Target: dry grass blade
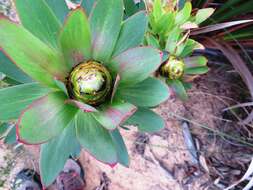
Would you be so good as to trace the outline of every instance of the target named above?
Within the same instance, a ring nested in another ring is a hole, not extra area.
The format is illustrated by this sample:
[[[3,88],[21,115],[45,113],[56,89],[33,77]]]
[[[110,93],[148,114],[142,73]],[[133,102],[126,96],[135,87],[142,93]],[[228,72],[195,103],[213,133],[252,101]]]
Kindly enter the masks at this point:
[[[240,21],[236,21],[221,23],[207,26],[197,29],[193,30],[191,33],[191,35],[197,35],[201,34],[215,31],[223,29],[237,25],[243,24],[251,22],[253,22],[253,20],[238,20]]]
[[[246,180],[247,180],[252,176],[253,172],[253,158],[252,160],[248,168],[248,169],[242,178],[238,181],[232,185],[226,188],[225,190],[229,190],[233,188],[243,181]],[[248,184],[243,190],[249,190],[251,188],[253,184],[252,185],[253,181],[253,178],[251,178]]]
[[[232,48],[231,46],[224,42],[222,43],[218,43],[214,40],[210,38],[207,38],[207,41],[212,44],[217,48],[222,51],[222,52],[227,58],[231,63],[235,69],[240,75],[243,80],[247,86],[250,92],[252,98],[253,100],[253,77],[246,64],[240,56],[237,51]],[[253,121],[253,110],[248,116],[241,124],[248,124]]]

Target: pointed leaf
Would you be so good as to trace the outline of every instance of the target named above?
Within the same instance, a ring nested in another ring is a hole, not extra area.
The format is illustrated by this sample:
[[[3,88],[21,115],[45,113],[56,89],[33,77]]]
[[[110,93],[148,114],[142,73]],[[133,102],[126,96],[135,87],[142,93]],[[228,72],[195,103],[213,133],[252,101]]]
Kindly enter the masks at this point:
[[[180,80],[168,80],[166,81],[167,83],[173,90],[176,94],[181,100],[186,101],[188,98],[188,96],[185,88],[183,84]]]
[[[148,47],[138,47],[136,48],[130,49],[117,56],[113,58],[112,62],[107,66],[114,72],[119,74],[121,78],[120,85],[130,85],[138,83],[146,79],[152,73],[156,71],[159,67],[161,63],[161,58],[160,53],[158,50]]]
[[[124,4],[124,6],[125,10],[124,10],[126,14],[128,17],[134,14],[138,11],[138,9],[136,5],[134,0],[123,0]]]
[[[83,0],[81,6],[82,4],[82,7],[86,10],[84,11],[88,14],[86,15],[90,15],[91,12],[94,7],[97,0]]]
[[[195,41],[191,39],[188,39],[182,52],[180,53],[180,57],[183,57],[181,58],[191,55],[196,47],[197,47],[198,43]]]
[[[191,15],[192,7],[191,2],[186,2],[183,9],[181,10],[177,13],[175,23],[178,25],[184,24],[190,17]]]
[[[30,104],[35,100],[49,93],[50,89],[44,87],[36,83],[30,83],[28,84],[24,84],[0,89],[0,100],[1,104],[0,109],[0,120],[5,121],[16,119],[20,116],[21,112]]]
[[[202,56],[195,56],[191,57],[188,57],[184,59],[184,63],[185,61],[186,68],[192,68],[197,67],[206,66],[208,61],[206,57]]]
[[[82,8],[78,8],[69,14],[61,32],[59,40],[60,40],[61,48],[64,54],[66,59],[70,65],[70,67],[72,67],[76,65],[85,60],[89,60],[91,56],[91,35],[88,20]]]
[[[55,87],[55,84],[52,78],[52,75],[59,79],[64,79],[68,73],[69,69],[66,67],[65,63],[60,54],[60,53],[55,50],[50,48],[29,32],[22,27],[5,19],[0,19],[0,48],[2,48],[4,52],[8,54],[13,62],[26,73],[36,80],[51,87]]]
[[[40,171],[42,182],[45,187],[47,187],[52,184],[58,175],[63,169],[66,162],[72,154],[78,151],[80,151],[80,145],[76,137],[75,123],[73,120],[64,130],[60,135],[51,140],[47,143],[42,145],[41,147],[40,158]]]
[[[119,163],[126,167],[129,167],[129,157],[128,153],[127,148],[121,135],[118,129],[113,130],[115,131],[110,132],[112,138],[115,145],[117,151],[118,159]]]
[[[137,13],[126,20],[124,22],[122,25],[120,33],[119,38],[115,47],[115,49],[113,55],[114,56],[115,56],[130,48],[136,47],[142,43],[144,39],[144,35],[146,31],[148,23],[146,12],[142,11],[138,13]]]
[[[53,92],[33,102],[23,113],[19,119],[17,126],[17,132],[20,142],[27,144],[38,144],[46,142],[59,135],[70,122],[76,114],[77,110],[76,108],[70,105],[67,105],[64,103],[67,98],[65,94],[61,92]]]
[[[15,0],[15,3],[20,20],[24,27],[44,42],[53,47],[57,47],[57,35],[59,31],[60,27],[60,23],[59,21],[44,0]]]
[[[158,105],[168,99],[169,95],[169,90],[167,86],[161,81],[157,79],[153,78],[150,77],[142,82],[130,87],[123,88],[119,88],[117,92],[117,95],[126,101],[132,103],[133,105],[137,105],[143,107],[153,107]]]
[[[109,130],[112,130],[119,126],[122,123],[127,119],[136,111],[136,107],[130,103],[118,101],[116,101],[114,102],[101,107],[99,112],[93,113],[94,118],[104,127]]]
[[[148,132],[150,133],[159,131],[165,127],[165,123],[163,119],[158,115],[154,112],[146,108],[138,108],[137,112],[131,117],[127,120],[126,124],[129,124],[136,125],[141,132]]]
[[[105,163],[112,165],[116,164],[118,160],[117,157],[117,151],[109,132],[102,126],[96,120],[91,114],[87,113],[79,112],[77,116],[76,121],[77,137],[82,147],[90,153],[97,159]]]
[[[191,75],[195,75],[204,74],[208,72],[209,70],[210,69],[206,66],[201,66],[203,67],[199,66],[201,67],[186,68],[185,70],[185,74]]]
[[[197,12],[195,21],[198,25],[199,24],[205,21],[206,20],[214,13],[215,9],[211,8],[207,8],[203,9],[198,10],[198,12]]]
[[[165,48],[169,53],[174,54],[175,54],[175,53],[177,46],[177,45],[180,40],[180,38],[182,31],[180,28],[176,27],[170,32],[170,33],[167,40],[166,44],[166,48]]]
[[[13,145],[13,144],[17,143],[16,134],[16,129],[14,125],[13,125],[7,134],[7,135],[4,140],[4,143],[9,145]]]
[[[61,23],[63,23],[69,11],[66,3],[64,2],[66,1],[60,0],[44,0],[46,1],[48,5],[54,13],[55,15]]]
[[[4,73],[5,75],[14,80],[21,83],[26,83],[33,82],[31,78],[22,71],[13,63],[11,61],[4,53],[0,51],[0,72]]]
[[[87,104],[85,104],[76,100],[70,99],[69,99],[64,102],[67,104],[68,104],[72,105],[85,112],[97,112],[99,111],[95,108]]]
[[[105,62],[109,60],[112,54],[117,41],[118,37],[121,27],[121,23],[123,15],[123,5],[122,0],[107,0],[106,2],[103,0],[98,0],[96,6],[91,14],[90,19],[91,28],[93,40],[92,47],[93,58],[98,61]]]

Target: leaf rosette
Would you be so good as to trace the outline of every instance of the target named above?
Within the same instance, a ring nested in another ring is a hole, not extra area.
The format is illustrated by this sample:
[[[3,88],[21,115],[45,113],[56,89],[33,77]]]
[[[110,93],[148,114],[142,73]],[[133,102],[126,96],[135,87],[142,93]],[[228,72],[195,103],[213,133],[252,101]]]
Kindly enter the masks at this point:
[[[0,54],[3,59],[3,64],[19,68],[16,75],[8,70],[4,73],[20,83],[16,86],[0,89],[0,121],[17,120],[16,129],[19,142],[27,144],[42,144],[41,149],[40,167],[43,183],[47,186],[51,184],[63,167],[66,160],[71,155],[76,155],[80,150],[80,146],[99,160],[110,165],[114,165],[118,162],[126,166],[130,165],[127,151],[119,129],[125,122],[135,124],[142,132],[153,132],[164,128],[164,123],[160,116],[150,110],[164,101],[169,97],[168,87],[159,80],[150,77],[161,65],[160,51],[151,47],[145,47],[142,43],[147,26],[146,12],[141,11],[123,21],[123,0],[98,0],[94,6],[85,6],[86,1],[83,3],[85,10],[80,6],[69,13],[65,4],[57,0],[16,0],[15,4],[21,23],[14,23],[3,17],[0,18],[0,48],[4,54]],[[88,18],[85,12],[91,12]]]

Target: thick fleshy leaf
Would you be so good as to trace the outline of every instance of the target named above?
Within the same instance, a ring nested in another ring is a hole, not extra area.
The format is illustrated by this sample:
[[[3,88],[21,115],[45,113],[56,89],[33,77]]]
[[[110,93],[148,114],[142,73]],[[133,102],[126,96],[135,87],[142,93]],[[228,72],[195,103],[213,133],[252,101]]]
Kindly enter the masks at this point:
[[[72,105],[85,112],[97,112],[99,111],[95,108],[87,104],[85,104],[76,100],[70,99],[69,99],[64,102],[66,103]]]
[[[82,147],[90,153],[98,160],[108,164],[112,166],[116,164],[118,160],[117,151],[115,145],[109,132],[90,114],[79,111],[76,120],[77,137]]]
[[[124,166],[129,167],[129,157],[128,153],[127,148],[121,135],[118,129],[114,129],[116,130],[110,132],[112,138],[116,148],[118,155],[118,162]]]
[[[10,124],[6,123],[1,123],[0,126],[0,141],[4,135],[10,127]]]
[[[30,104],[35,100],[49,93],[50,89],[43,87],[40,85],[36,83],[31,83],[27,84],[24,84],[0,89],[0,100],[1,104],[0,109],[0,120],[5,121],[16,119],[20,116],[21,112]]]
[[[145,107],[153,107],[158,105],[163,102],[169,98],[169,90],[167,86],[161,81],[157,79],[151,77],[131,87],[125,87],[119,88],[117,92],[116,97],[120,97],[126,101],[138,106]]]
[[[20,142],[27,144],[38,144],[46,142],[59,135],[70,122],[74,117],[78,110],[74,106],[68,105],[64,103],[67,97],[64,93],[60,92],[53,92],[33,102],[23,113],[20,117],[17,126],[17,132]]]
[[[82,4],[82,7],[86,10],[84,11],[88,14],[86,15],[90,15],[91,12],[93,8],[95,3],[96,3],[97,0],[83,0],[81,6]]]
[[[158,115],[154,112],[146,108],[138,108],[137,112],[131,117],[127,120],[126,124],[136,125],[141,132],[156,132],[164,128],[165,127],[165,123],[163,119]]]
[[[170,33],[167,40],[166,44],[166,48],[165,48],[169,53],[174,54],[175,54],[175,53],[177,46],[178,42],[179,42],[182,30],[180,28],[176,27],[170,32]]]
[[[0,51],[0,72],[4,73],[7,76],[13,80],[14,80],[21,83],[27,83],[32,82],[32,79],[22,71],[13,63],[11,61],[4,53]]]
[[[175,23],[178,25],[184,24],[190,17],[191,15],[192,7],[191,2],[186,2],[183,9],[178,12],[176,16]]]
[[[0,19],[0,46],[3,50],[11,59],[20,68],[34,79],[39,81],[44,84],[48,85],[51,87],[56,87],[53,78],[52,80],[52,75],[59,79],[64,79],[69,71],[60,53],[55,50],[50,48],[45,44],[21,26],[20,26],[5,19]]]
[[[206,66],[208,61],[206,57],[202,56],[194,56],[192,57],[188,57],[184,59],[184,61],[187,69],[188,68],[201,67]]]
[[[63,30],[61,31],[59,41],[60,39],[61,48],[64,54],[66,59],[70,65],[68,66],[72,67],[77,64],[85,60],[89,60],[91,56],[91,35],[88,20],[82,8],[78,8],[70,13],[63,27]]]
[[[121,28],[120,34],[114,51],[113,56],[115,56],[130,48],[136,47],[142,43],[144,39],[144,35],[146,31],[148,23],[146,12],[142,11],[138,13],[137,13],[126,20],[124,22]]]
[[[47,187],[52,184],[58,175],[62,170],[63,169],[66,162],[72,154],[74,154],[78,151],[80,151],[80,145],[76,138],[75,121],[71,122],[69,126],[67,126],[61,134],[47,143],[42,145],[41,147],[40,158],[40,171],[42,182],[45,187]]]
[[[117,41],[118,37],[121,27],[121,23],[123,15],[123,4],[122,0],[107,0],[106,2],[103,0],[98,0],[97,3],[90,16],[90,21],[93,40],[92,41],[93,46],[92,44],[93,49],[92,50],[93,58],[98,61],[105,62],[109,60],[112,54]]]
[[[157,50],[150,47],[136,47],[138,48],[133,48],[128,50],[113,58],[112,62],[107,66],[113,71],[111,72],[117,73],[119,74],[121,79],[120,84],[121,85],[130,85],[138,83],[146,79],[152,73],[156,71],[159,67],[161,63],[161,59],[160,52]]]
[[[45,0],[58,19],[60,21],[63,23],[69,11],[69,10],[66,3],[64,2],[66,1],[60,0]]]
[[[16,129],[14,125],[12,125],[10,130],[8,132],[4,140],[4,143],[9,145],[13,145],[13,144],[17,143],[16,134]]]
[[[47,44],[52,46],[53,47],[57,47],[57,35],[59,31],[60,27],[60,22],[49,7],[44,0],[15,0],[15,4],[17,9],[18,14],[20,18],[22,25],[37,37]]]
[[[176,94],[181,100],[186,101],[188,98],[188,96],[185,88],[183,84],[180,80],[168,80],[166,81],[167,83],[173,90]]]
[[[109,130],[113,130],[126,120],[136,111],[136,107],[133,105],[129,103],[120,101],[116,101],[111,103],[110,103],[101,107],[99,112],[93,113],[94,118],[104,127]]]
[[[196,13],[196,18],[195,22],[198,24],[199,24],[205,21],[206,20],[214,13],[215,9],[211,8],[204,8],[206,9],[202,9],[198,10],[197,15]]]
[[[180,57],[183,57],[181,58],[191,55],[196,47],[197,47],[198,44],[199,43],[191,39],[188,39],[183,50],[180,54]]]
[[[195,75],[204,74],[208,72],[209,70],[210,69],[206,66],[201,66],[203,67],[199,67],[187,68],[185,70],[185,74],[191,75]]]

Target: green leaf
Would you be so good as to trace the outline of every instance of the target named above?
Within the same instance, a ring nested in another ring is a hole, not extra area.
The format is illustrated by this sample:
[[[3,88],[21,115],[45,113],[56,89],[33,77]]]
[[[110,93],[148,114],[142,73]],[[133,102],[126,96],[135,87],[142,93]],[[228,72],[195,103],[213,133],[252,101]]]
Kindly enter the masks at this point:
[[[91,12],[97,0],[82,0],[82,4],[81,4],[83,8],[84,8],[86,13],[88,14],[86,15],[90,15]]]
[[[136,125],[141,132],[146,132],[150,133],[159,131],[165,127],[165,123],[163,119],[158,115],[154,112],[146,108],[142,108],[140,107],[134,115],[127,120],[126,124]]]
[[[196,15],[195,22],[197,24],[199,24],[205,21],[206,20],[214,13],[215,9],[211,8],[204,8],[206,9],[202,9],[198,10],[198,11]]]
[[[145,107],[153,107],[158,105],[168,99],[169,95],[169,91],[167,85],[166,85],[161,81],[157,79],[149,77],[149,78],[133,86],[124,88],[119,88],[116,95],[120,97],[126,101],[138,106]]]
[[[42,145],[41,147],[40,158],[40,171],[42,182],[45,187],[47,187],[52,184],[58,175],[63,169],[66,162],[72,154],[75,154],[75,152],[80,151],[80,145],[76,137],[75,122],[73,121],[66,127],[62,133],[62,134],[51,140],[47,143]]]
[[[186,2],[183,9],[178,12],[176,16],[175,22],[177,25],[181,25],[185,23],[189,19],[191,15],[192,7],[191,2]]]
[[[146,79],[151,74],[156,71],[159,67],[161,63],[161,56],[159,51],[155,49],[148,47],[139,47],[135,48],[132,48],[113,58],[112,62],[108,66],[115,74],[119,74],[121,78],[120,85],[132,85],[140,82]]]
[[[92,44],[93,50],[92,48],[93,59],[97,60],[98,61],[105,62],[109,60],[110,59],[117,41],[119,33],[121,28],[121,24],[123,16],[123,4],[122,0],[107,0],[106,2],[103,0],[98,0],[96,6],[91,14],[90,19],[91,28],[93,40],[92,39]]]
[[[77,112],[78,109],[70,105],[65,105],[65,101],[67,98],[65,94],[61,92],[53,92],[33,102],[28,108],[21,116],[17,125],[18,129],[18,133],[19,141],[28,144],[40,144],[46,142],[59,135],[63,131],[65,127],[69,125],[69,124]]]
[[[115,145],[117,151],[118,159],[119,163],[123,165],[124,166],[129,167],[129,157],[128,153],[127,148],[121,135],[119,130],[117,129],[113,130],[115,131],[110,132],[112,138]]]
[[[97,112],[93,113],[94,118],[104,127],[109,130],[113,130],[121,124],[136,111],[136,107],[130,103],[118,101],[117,101],[110,103],[101,107],[100,106],[99,112]]]
[[[11,61],[4,53],[0,51],[0,72],[4,73],[5,75],[14,80],[21,83],[27,83],[32,82],[32,79],[28,76],[22,71],[13,63]]]
[[[5,133],[6,133],[10,126],[8,123],[4,123],[0,124],[0,140],[2,138]]]
[[[61,23],[63,23],[69,11],[69,10],[66,3],[64,2],[66,1],[60,0],[45,0],[49,7],[51,8],[55,15]],[[83,0],[86,1],[88,0]]]
[[[0,109],[0,120],[5,121],[13,120],[18,118],[23,110],[30,104],[35,100],[49,93],[50,90],[36,83],[31,83],[27,84],[24,84],[11,87],[5,88],[0,89],[0,100],[1,104]]]
[[[133,15],[134,14],[138,11],[138,9],[134,1],[135,0],[123,0],[124,4],[124,6],[125,10],[124,10],[126,14],[128,17]]]
[[[154,18],[156,21],[160,19],[162,15],[163,11],[162,6],[162,1],[160,0],[154,0],[153,7],[152,16],[153,14]]]
[[[10,130],[7,134],[7,135],[4,140],[4,143],[9,145],[13,145],[13,144],[17,143],[16,134],[16,127],[13,125]]]
[[[195,40],[190,39],[189,38],[186,42],[185,46],[183,50],[180,54],[180,57],[183,57],[181,58],[191,55],[198,44]]]
[[[203,67],[199,66],[201,67],[187,68],[185,70],[185,74],[192,75],[206,74],[209,70],[210,69],[206,66],[201,66]]]
[[[170,12],[169,12],[165,14],[157,21],[157,22],[154,29],[153,29],[155,33],[161,34],[165,34],[172,30],[174,26],[175,18],[174,19],[174,14]]]
[[[184,59],[184,63],[185,61],[186,68],[192,68],[197,67],[206,66],[208,61],[206,57],[202,56],[195,56],[191,57],[188,57]]]
[[[57,46],[57,35],[59,31],[60,27],[60,23],[59,21],[44,0],[16,0],[15,3],[19,17],[23,26],[40,39],[44,42],[51,46],[56,48]]]
[[[169,53],[174,54],[175,54],[176,48],[177,50],[177,45],[180,39],[182,31],[180,28],[176,27],[169,33],[169,34],[166,44],[166,48],[165,48]]]
[[[173,89],[177,96],[179,96],[180,99],[184,101],[186,101],[188,98],[188,96],[184,86],[180,80],[168,80],[166,81],[169,86]]]
[[[113,55],[114,56],[115,56],[130,48],[136,47],[142,43],[144,39],[144,35],[146,31],[148,23],[147,17],[145,12],[144,11],[140,11],[142,12],[137,13],[123,22],[120,33],[118,41],[117,41]]]
[[[72,67],[76,65],[85,60],[90,60],[91,56],[91,34],[89,25],[88,20],[82,8],[78,8],[71,12],[67,18],[63,28],[60,34],[60,38],[59,39],[61,46],[61,48],[64,54],[66,59],[70,65],[68,66]]]
[[[0,19],[0,46],[3,50],[11,59],[15,64],[34,79],[39,81],[42,83],[54,88],[55,84],[52,75],[59,79],[64,80],[69,71],[68,67],[66,66],[64,61],[60,53],[46,45],[21,26],[11,22],[5,19]]]
[[[97,159],[107,164],[113,165],[117,163],[118,159],[117,151],[115,145],[109,132],[102,126],[96,120],[91,114],[79,111],[79,112],[76,119],[76,123],[77,137],[81,145],[84,149],[90,153]]]
[[[160,45],[158,39],[157,39],[151,34],[146,34],[146,37],[147,45],[149,45],[155,48],[160,49]]]

